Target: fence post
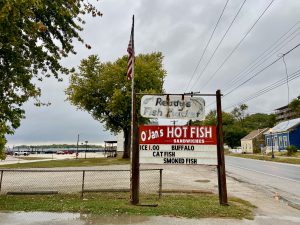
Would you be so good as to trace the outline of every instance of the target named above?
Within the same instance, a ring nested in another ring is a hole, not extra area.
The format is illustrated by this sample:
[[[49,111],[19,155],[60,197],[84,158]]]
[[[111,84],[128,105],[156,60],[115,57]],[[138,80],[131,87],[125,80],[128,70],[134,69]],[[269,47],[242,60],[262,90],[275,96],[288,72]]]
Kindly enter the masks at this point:
[[[83,170],[82,184],[81,197],[82,198],[83,198],[84,190],[85,174],[85,170]]]
[[[159,169],[160,176],[159,185],[159,200],[161,198],[162,194],[162,170],[164,169]]]
[[[1,192],[2,188],[2,184],[3,172],[5,171],[1,170],[0,184],[0,194]]]

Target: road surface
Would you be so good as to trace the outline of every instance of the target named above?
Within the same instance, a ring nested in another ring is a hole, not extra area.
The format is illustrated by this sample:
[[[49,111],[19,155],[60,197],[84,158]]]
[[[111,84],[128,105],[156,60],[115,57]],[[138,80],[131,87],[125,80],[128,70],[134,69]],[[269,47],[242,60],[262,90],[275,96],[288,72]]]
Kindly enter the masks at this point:
[[[300,166],[288,164],[265,161],[256,160],[234,157],[226,156],[226,168],[228,175],[259,186],[266,190],[272,191],[276,195],[296,201],[300,203]]]

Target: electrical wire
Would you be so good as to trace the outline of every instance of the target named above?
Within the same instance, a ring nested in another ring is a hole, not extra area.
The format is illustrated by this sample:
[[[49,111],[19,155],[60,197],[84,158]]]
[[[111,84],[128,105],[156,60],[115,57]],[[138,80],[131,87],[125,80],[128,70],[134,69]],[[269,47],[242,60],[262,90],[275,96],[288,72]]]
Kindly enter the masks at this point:
[[[201,72],[198,76],[198,81],[202,76],[203,74],[206,70],[208,66],[212,60],[215,54],[219,48],[221,44],[227,35],[230,29],[238,16],[240,12],[247,0],[244,0],[239,9],[235,15],[233,19],[225,32],[219,42],[216,48],[214,49],[213,53],[205,65]],[[193,88],[197,82],[191,87]]]
[[[282,35],[271,45],[255,59],[249,64],[240,72],[234,76],[234,78],[225,84],[225,87],[229,85],[230,83],[230,86],[233,86],[238,83],[241,79],[241,75],[247,76],[249,74],[261,65],[274,54],[278,52],[279,51],[296,37],[300,34],[300,33],[296,33],[300,28],[300,27],[299,27],[286,37],[285,36],[292,31],[298,24],[299,26],[300,21],[298,21]],[[212,105],[215,104],[215,99],[214,101],[206,105],[208,107]],[[225,89],[223,92],[225,93],[231,89],[231,87],[229,88]],[[295,32],[296,34],[289,40],[288,40]],[[278,51],[275,49],[279,47]],[[264,62],[260,63],[262,59],[263,61]],[[245,74],[243,73],[245,70]],[[276,51],[273,53],[271,52]],[[268,57],[265,59],[263,58]],[[283,39],[282,41],[280,40]]]
[[[199,66],[210,43],[218,25],[223,15],[229,1],[230,0],[227,0],[219,17],[216,24],[215,25],[215,26],[206,45],[198,62],[193,72],[191,79],[190,79],[188,84],[185,90],[185,92],[186,92],[190,84],[194,77]]]
[[[212,74],[207,82],[204,82],[205,84],[201,89],[203,88],[204,89],[207,85],[215,76],[221,69],[224,65],[229,59],[233,54],[239,47],[246,38],[248,36],[255,26],[266,12],[268,10],[275,0],[272,0],[268,5],[263,11],[261,14],[258,18],[250,28],[243,37],[233,49],[230,53],[223,61],[216,71]]]
[[[300,27],[299,27],[289,35],[281,41],[280,40],[290,32],[294,27],[300,23],[300,21],[299,21],[294,25],[278,39],[263,52],[255,59],[243,69],[233,77],[230,81],[225,84],[225,87],[229,86],[229,85],[232,86],[239,82],[243,78],[248,74],[249,74],[264,63],[265,62],[274,54],[278,53],[281,49],[293,40],[300,34],[299,32],[297,33],[300,29]],[[224,88],[224,92],[226,92],[231,88],[229,87],[228,88]],[[290,40],[289,38],[294,34],[295,34]]]
[[[257,72],[252,76],[240,84],[230,91],[225,94],[224,95],[223,97],[227,96],[238,89],[240,87],[251,80],[256,77],[260,74],[265,70],[277,62],[283,57],[287,55],[300,46],[300,44],[297,44],[297,45],[293,47],[293,48],[286,52],[287,53],[282,54],[282,56],[272,62],[273,63],[268,64],[268,65]]]
[[[224,108],[224,110],[231,108],[237,105],[239,105],[254,99],[275,89],[287,83],[288,82],[292,81],[300,77],[300,69],[296,71],[293,74],[289,75],[285,78],[283,78],[262,89],[252,94],[247,97],[243,98],[239,103],[231,105],[231,106]]]

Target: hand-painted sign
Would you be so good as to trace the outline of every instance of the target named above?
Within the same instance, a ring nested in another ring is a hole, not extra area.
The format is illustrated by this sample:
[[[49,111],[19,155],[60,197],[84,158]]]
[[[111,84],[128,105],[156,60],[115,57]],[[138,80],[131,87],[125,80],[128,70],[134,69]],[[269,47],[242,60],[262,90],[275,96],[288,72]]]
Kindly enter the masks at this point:
[[[182,119],[190,119],[203,120],[205,116],[205,102],[203,98],[199,97],[193,97],[181,95],[166,95],[162,96],[148,95],[144,95],[141,100],[141,108],[140,112],[141,116],[148,118],[159,118]]]
[[[169,164],[198,164],[217,165],[217,151],[216,126],[140,126],[139,135],[140,163]]]

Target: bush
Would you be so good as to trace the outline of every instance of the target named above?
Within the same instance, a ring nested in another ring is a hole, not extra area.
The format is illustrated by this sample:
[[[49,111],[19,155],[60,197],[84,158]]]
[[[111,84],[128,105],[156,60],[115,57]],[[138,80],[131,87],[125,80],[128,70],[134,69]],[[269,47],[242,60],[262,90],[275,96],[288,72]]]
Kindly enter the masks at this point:
[[[287,150],[287,155],[290,156],[297,152],[297,147],[293,145],[289,146],[285,149]]]

